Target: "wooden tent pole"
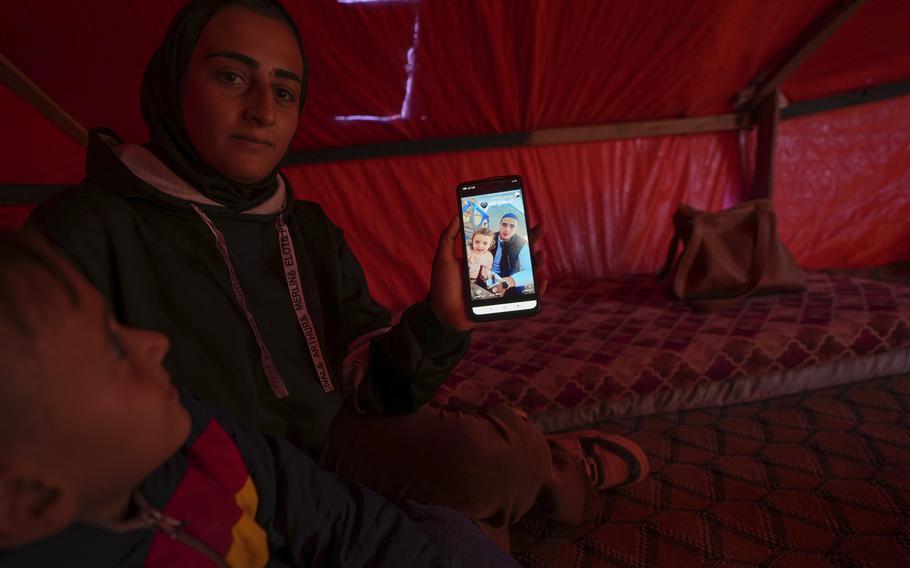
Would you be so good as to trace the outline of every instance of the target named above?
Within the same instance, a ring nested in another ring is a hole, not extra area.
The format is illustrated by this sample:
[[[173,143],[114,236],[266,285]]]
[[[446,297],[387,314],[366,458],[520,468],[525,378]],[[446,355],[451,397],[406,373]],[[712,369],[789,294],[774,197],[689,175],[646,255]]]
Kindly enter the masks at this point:
[[[774,173],[776,141],[780,112],[780,98],[778,90],[774,90],[762,103],[756,110],[754,114],[754,119],[757,126],[757,134],[755,170],[751,187],[752,198],[772,198]]]
[[[780,112],[780,86],[793,72],[852,16],[856,13],[867,0],[838,0],[827,12],[817,19],[800,34],[789,48],[784,51],[770,66],[759,73],[747,87],[739,92],[736,107],[739,123],[744,126],[754,124],[758,128],[754,170],[749,198],[770,198],[773,192],[774,156]],[[740,137],[741,145],[744,138]]]
[[[833,7],[807,27],[796,39],[790,47],[786,50],[767,68],[758,74],[749,85],[739,93],[736,108],[742,114],[747,114],[755,110],[775,90],[813,53],[851,17],[852,17],[867,0],[838,0]]]
[[[42,89],[36,84],[20,69],[11,62],[4,54],[0,53],[0,80],[12,90],[38,110],[54,124],[70,136],[83,147],[87,146],[88,136],[87,129],[61,107]]]

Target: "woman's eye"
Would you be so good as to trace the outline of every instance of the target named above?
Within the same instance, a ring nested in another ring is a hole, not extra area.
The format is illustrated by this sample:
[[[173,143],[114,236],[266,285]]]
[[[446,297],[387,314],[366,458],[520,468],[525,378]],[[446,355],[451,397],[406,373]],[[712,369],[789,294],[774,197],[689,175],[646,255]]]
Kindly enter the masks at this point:
[[[224,83],[231,85],[242,84],[242,77],[237,73],[229,71],[218,72],[218,78]]]
[[[286,89],[282,88],[276,88],[275,91],[276,96],[280,101],[285,102],[291,103],[295,101],[295,97],[294,93]]]

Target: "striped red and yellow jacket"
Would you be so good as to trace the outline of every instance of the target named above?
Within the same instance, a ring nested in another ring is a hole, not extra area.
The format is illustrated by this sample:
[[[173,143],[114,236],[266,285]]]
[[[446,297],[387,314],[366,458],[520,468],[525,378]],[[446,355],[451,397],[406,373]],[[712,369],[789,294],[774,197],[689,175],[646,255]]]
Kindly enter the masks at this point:
[[[248,567],[279,566],[451,566],[451,561],[429,541],[425,532],[394,505],[359,484],[345,482],[320,469],[312,459],[283,439],[264,436],[235,420],[217,414],[195,398],[184,396],[183,401],[193,420],[193,429],[185,445],[136,489],[135,500],[140,513],[116,530],[79,523],[52,537],[17,549],[0,551],[0,567],[91,567],[124,566],[181,568],[213,566]]]

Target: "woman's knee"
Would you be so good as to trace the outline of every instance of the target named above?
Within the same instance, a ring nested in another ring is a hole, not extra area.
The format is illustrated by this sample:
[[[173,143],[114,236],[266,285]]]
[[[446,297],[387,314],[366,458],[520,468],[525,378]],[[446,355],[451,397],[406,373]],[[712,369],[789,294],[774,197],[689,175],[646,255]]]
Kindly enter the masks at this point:
[[[484,464],[493,471],[497,471],[501,477],[511,478],[517,481],[522,478],[534,480],[543,479],[549,468],[550,450],[542,433],[523,413],[516,412],[510,405],[503,405],[481,410],[474,415],[475,420],[463,430],[465,459]]]

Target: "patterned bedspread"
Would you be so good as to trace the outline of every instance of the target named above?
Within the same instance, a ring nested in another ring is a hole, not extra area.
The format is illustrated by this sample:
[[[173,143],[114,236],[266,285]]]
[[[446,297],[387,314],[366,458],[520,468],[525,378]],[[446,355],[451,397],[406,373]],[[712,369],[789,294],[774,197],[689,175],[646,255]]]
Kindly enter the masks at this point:
[[[596,520],[581,526],[561,525],[530,514],[512,530],[513,552],[524,566],[571,568],[686,566],[783,566],[799,568],[856,566],[905,568],[910,565],[910,376],[878,379],[733,406],[624,419],[601,425],[601,429],[628,436],[640,444],[651,461],[651,475],[645,482],[608,493]]]
[[[576,281],[554,286],[544,299],[544,311],[535,318],[500,322],[475,331],[470,352],[437,394],[435,402],[461,408],[508,402],[526,410],[547,432],[614,418],[748,401],[835,384],[910,371],[910,286],[823,273],[810,273],[807,292],[754,298],[738,306],[713,313],[698,313],[669,298],[661,282],[649,275],[635,275],[616,280]]]

